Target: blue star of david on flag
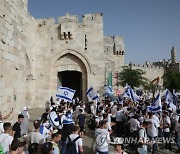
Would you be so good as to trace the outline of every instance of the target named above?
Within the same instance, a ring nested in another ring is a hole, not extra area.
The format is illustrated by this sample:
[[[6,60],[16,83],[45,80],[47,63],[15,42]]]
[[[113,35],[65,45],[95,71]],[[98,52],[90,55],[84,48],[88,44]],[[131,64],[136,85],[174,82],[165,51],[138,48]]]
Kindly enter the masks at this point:
[[[64,101],[72,102],[72,100],[76,91],[67,87],[58,87],[58,91],[56,95],[56,97],[63,99],[64,99]]]
[[[64,95],[67,96],[68,94],[68,92],[66,91],[64,91]]]

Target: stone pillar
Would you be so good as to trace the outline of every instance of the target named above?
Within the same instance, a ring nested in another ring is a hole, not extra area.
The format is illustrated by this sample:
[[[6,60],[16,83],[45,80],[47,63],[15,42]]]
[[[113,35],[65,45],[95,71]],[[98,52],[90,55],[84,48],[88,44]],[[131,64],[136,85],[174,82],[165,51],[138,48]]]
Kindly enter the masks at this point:
[[[171,63],[176,63],[176,51],[174,45],[171,50]]]

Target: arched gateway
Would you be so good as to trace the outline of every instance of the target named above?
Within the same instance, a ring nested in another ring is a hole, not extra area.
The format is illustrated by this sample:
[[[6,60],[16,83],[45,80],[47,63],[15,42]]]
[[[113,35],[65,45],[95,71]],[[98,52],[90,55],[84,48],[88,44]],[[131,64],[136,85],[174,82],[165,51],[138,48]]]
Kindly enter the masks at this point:
[[[87,61],[82,55],[77,52],[73,50],[66,50],[62,52],[60,52],[54,55],[52,60],[51,81],[51,91],[52,95],[55,95],[57,91],[57,87],[62,86],[71,88],[75,90],[76,90],[75,96],[79,97],[81,99],[85,100],[86,98],[87,83],[88,79],[88,74],[90,73],[90,69],[89,65]]]

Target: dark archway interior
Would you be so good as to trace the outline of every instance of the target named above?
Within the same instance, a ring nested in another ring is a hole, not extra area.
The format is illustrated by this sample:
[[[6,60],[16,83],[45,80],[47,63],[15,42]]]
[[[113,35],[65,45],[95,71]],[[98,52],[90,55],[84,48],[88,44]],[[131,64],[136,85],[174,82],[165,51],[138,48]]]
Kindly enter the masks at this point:
[[[76,92],[74,96],[79,98],[81,101],[82,97],[82,73],[77,71],[61,71],[63,72],[58,72],[58,86],[61,86],[70,88],[76,90]]]

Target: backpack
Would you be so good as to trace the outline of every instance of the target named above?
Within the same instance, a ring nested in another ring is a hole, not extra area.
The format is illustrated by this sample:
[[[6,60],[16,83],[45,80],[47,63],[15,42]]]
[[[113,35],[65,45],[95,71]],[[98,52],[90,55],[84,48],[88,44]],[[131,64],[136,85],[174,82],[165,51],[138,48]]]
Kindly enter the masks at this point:
[[[96,126],[96,120],[95,122],[96,117],[94,116],[90,118],[88,122],[88,128],[91,130],[95,130]]]
[[[2,145],[0,143],[0,154],[4,154],[4,151]]]
[[[142,143],[139,143],[140,136],[139,135],[139,131],[145,128],[140,127],[142,128],[140,128],[132,133],[132,137],[135,139],[132,141],[136,141],[135,142],[131,144],[135,147],[132,148],[136,149],[137,149],[137,148],[142,146]],[[145,134],[144,133],[144,135],[145,135]]]
[[[65,154],[77,154],[80,152],[78,151],[77,151],[76,147],[76,143],[75,142],[81,137],[79,136],[75,138],[75,139],[71,141],[70,136],[68,136],[68,142],[66,146],[66,149]]]

